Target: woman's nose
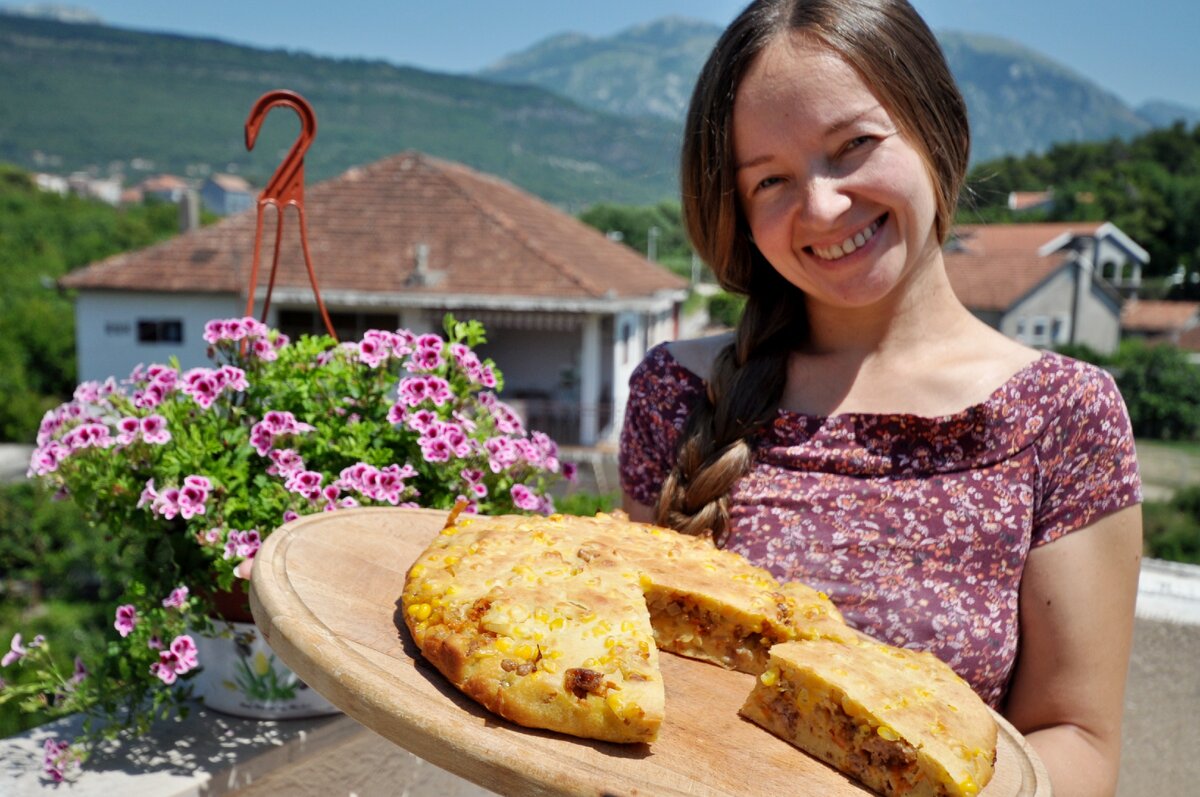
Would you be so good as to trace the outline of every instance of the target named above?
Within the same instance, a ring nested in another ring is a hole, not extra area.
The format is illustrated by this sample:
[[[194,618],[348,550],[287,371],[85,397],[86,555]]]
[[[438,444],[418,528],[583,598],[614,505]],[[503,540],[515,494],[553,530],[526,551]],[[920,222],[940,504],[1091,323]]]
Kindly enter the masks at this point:
[[[814,226],[834,225],[851,206],[851,200],[838,179],[825,176],[814,176],[806,181],[802,191],[800,214],[805,222]]]

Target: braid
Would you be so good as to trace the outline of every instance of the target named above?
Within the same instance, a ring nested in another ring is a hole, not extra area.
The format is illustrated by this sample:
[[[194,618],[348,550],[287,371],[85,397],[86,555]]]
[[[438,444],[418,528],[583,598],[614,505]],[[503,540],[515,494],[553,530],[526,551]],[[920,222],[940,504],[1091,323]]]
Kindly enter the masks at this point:
[[[682,435],[674,468],[665,479],[655,513],[657,523],[691,534],[711,533],[719,542],[729,522],[729,495],[734,482],[748,470],[753,460],[749,439],[773,419],[785,386],[788,355],[806,336],[806,323],[798,291],[764,263],[753,271],[752,281],[771,283],[767,285],[753,285],[733,342],[720,351],[714,363],[706,397],[699,401],[689,416]]]

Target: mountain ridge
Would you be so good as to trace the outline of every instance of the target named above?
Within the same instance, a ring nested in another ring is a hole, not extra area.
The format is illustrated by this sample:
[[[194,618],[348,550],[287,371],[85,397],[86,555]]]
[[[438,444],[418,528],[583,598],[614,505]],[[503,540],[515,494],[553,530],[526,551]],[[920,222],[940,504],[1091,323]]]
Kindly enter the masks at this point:
[[[935,32],[968,105],[974,135],[973,162],[1046,150],[1055,143],[1133,136],[1164,125],[1164,108],[1187,119],[1200,116],[1200,110],[1163,101],[1147,103],[1150,112],[1140,114],[1109,90],[1047,55],[1010,40],[991,35],[949,30]],[[689,87],[722,28],[710,23],[675,16],[635,26],[605,37],[590,37],[576,33],[549,37],[476,73],[496,80],[537,85],[592,107],[629,115],[648,115],[680,121],[689,96],[673,89],[680,84]],[[572,60],[559,53],[550,59],[556,41],[571,36],[581,43]],[[648,42],[659,53],[657,60],[649,54]],[[618,66],[622,58],[628,62],[623,71]]]

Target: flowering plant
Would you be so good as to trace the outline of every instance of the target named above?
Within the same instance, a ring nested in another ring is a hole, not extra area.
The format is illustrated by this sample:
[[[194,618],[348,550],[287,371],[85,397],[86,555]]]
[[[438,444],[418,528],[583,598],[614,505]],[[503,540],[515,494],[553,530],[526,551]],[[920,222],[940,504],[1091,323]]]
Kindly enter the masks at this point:
[[[103,565],[102,579],[124,587],[113,616],[114,636],[100,662],[78,662],[70,675],[54,669],[45,639],[15,637],[0,665],[32,667],[40,677],[0,689],[0,702],[20,699],[22,707],[55,715],[82,711],[88,714],[83,741],[92,741],[131,727],[143,733],[154,718],[186,710],[187,682],[201,666],[192,633],[208,630],[216,594],[231,590],[265,537],[279,525],[302,515],[364,505],[418,506],[447,509],[462,501],[469,513],[552,512],[548,489],[557,478],[572,477],[573,466],[559,461],[556,444],[543,433],[526,431],[518,415],[497,397],[503,381],[494,364],[473,352],[486,339],[482,325],[446,317],[446,336],[371,329],[358,342],[337,344],[326,336],[306,336],[295,342],[251,318],[210,321],[204,332],[214,366],[181,370],[177,361],[136,368],[127,380],[80,384],[72,400],[45,414],[29,470],[82,508],[91,524],[111,543],[112,556]],[[56,743],[46,749],[46,774],[58,781],[71,758],[85,751]]]

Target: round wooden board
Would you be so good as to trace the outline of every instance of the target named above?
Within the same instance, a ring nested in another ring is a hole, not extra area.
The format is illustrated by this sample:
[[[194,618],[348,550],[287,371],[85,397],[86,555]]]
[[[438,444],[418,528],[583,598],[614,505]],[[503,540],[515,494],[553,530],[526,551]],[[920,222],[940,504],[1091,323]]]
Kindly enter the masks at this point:
[[[377,508],[324,513],[295,520],[270,535],[257,557],[251,582],[251,605],[255,620],[275,651],[304,681],[361,724],[434,764],[504,795],[814,795],[829,796],[870,794],[852,780],[737,715],[753,684],[753,676],[673,655],[660,656],[666,692],[665,719],[656,742],[648,745],[618,745],[521,727],[492,714],[461,693],[421,657],[401,619],[398,606],[407,569],[443,526],[446,512]],[[981,797],[1050,794],[1045,769],[1019,734],[1000,717],[996,774]]]

